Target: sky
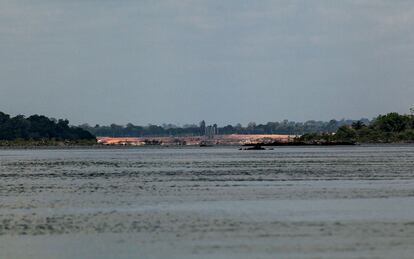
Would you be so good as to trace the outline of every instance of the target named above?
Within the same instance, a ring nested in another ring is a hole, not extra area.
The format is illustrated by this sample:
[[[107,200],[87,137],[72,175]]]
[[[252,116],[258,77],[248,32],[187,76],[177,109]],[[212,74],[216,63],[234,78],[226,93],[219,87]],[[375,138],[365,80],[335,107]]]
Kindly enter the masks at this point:
[[[125,124],[129,122],[139,125],[170,123],[180,124],[197,123],[203,119],[210,123],[227,124],[276,121],[287,119],[295,121],[369,118],[392,111],[407,113],[414,104],[414,2],[399,0],[345,0],[341,1],[323,0],[272,0],[192,0],[130,0],[41,0],[37,1],[0,0],[0,111],[14,115],[43,114],[52,117],[69,119],[72,124]]]

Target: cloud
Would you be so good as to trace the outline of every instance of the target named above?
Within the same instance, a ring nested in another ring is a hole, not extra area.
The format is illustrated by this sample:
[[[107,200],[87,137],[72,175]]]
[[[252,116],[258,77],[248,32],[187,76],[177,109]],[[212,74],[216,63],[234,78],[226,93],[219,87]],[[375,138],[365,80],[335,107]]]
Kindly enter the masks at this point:
[[[2,80],[0,102],[12,113],[24,112],[22,106],[34,111],[71,114],[75,120],[91,120],[116,122],[122,113],[122,120],[139,115],[139,120],[145,124],[155,117],[161,122],[170,122],[169,118],[190,119],[176,122],[189,123],[207,116],[225,122],[232,118],[252,120],[256,114],[260,120],[283,118],[315,118],[372,116],[376,110],[381,111],[394,107],[398,111],[409,105],[406,97],[413,93],[406,87],[412,83],[414,45],[414,36],[411,32],[414,25],[414,4],[409,1],[331,1],[319,0],[311,1],[279,0],[248,1],[242,0],[216,1],[207,0],[125,1],[104,0],[42,1],[10,1],[2,0],[0,4],[0,74]],[[263,99],[267,107],[256,111],[254,104],[243,108],[238,104]],[[360,93],[370,94],[365,101],[354,96]],[[301,108],[291,107],[291,99],[298,100]],[[348,99],[355,102],[351,108],[345,104]],[[340,99],[337,106],[328,100]],[[20,101],[22,92],[30,96]],[[69,98],[64,101],[56,101],[62,96]],[[234,106],[240,109],[236,116]],[[157,109],[151,106],[159,102]],[[103,108],[107,117],[100,112]],[[375,93],[382,94],[377,99]]]

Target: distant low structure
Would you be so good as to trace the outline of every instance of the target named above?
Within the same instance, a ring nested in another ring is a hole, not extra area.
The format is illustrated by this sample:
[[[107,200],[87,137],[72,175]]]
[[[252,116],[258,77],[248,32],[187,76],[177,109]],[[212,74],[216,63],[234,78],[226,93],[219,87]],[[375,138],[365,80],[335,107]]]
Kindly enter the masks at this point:
[[[288,142],[299,136],[293,135],[261,134],[240,134],[222,135],[218,135],[217,125],[206,126],[206,136],[194,136],[172,137],[140,137],[142,138],[134,137],[97,137],[98,143],[106,145],[143,146],[147,145],[176,146],[197,146],[203,143],[208,139],[208,143],[216,145],[238,145],[260,143],[271,143],[276,141],[283,142]]]
[[[141,146],[145,145],[145,141],[140,138],[132,137],[97,137],[97,141],[99,144],[110,145],[124,145],[137,146]]]

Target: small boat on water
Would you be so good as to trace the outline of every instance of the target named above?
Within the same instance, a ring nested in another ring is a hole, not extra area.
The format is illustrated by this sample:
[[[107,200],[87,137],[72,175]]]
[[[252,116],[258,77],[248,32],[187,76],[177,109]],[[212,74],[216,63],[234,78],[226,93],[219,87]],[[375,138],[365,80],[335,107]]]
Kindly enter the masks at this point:
[[[213,147],[214,145],[212,143],[205,141],[201,141],[199,145],[201,147]]]
[[[255,145],[248,148],[241,148],[238,150],[265,150],[267,149],[263,148],[261,144],[255,144]]]

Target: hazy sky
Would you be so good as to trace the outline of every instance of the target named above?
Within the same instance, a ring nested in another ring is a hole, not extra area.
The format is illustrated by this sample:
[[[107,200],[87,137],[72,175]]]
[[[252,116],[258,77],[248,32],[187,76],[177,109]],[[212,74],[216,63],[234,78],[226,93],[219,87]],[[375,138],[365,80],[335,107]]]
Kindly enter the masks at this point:
[[[102,0],[42,0],[36,1],[0,0],[0,110],[14,115],[39,113],[58,118],[68,118],[74,125],[85,122],[102,124],[131,122],[135,124],[162,123],[197,123],[202,119],[220,124],[276,121],[285,119],[301,121],[311,119],[320,120],[369,117],[390,111],[407,112],[414,103],[414,1],[378,0],[333,1],[329,0],[278,1],[208,0],[204,1],[174,0],[159,1],[153,0],[128,1]]]

